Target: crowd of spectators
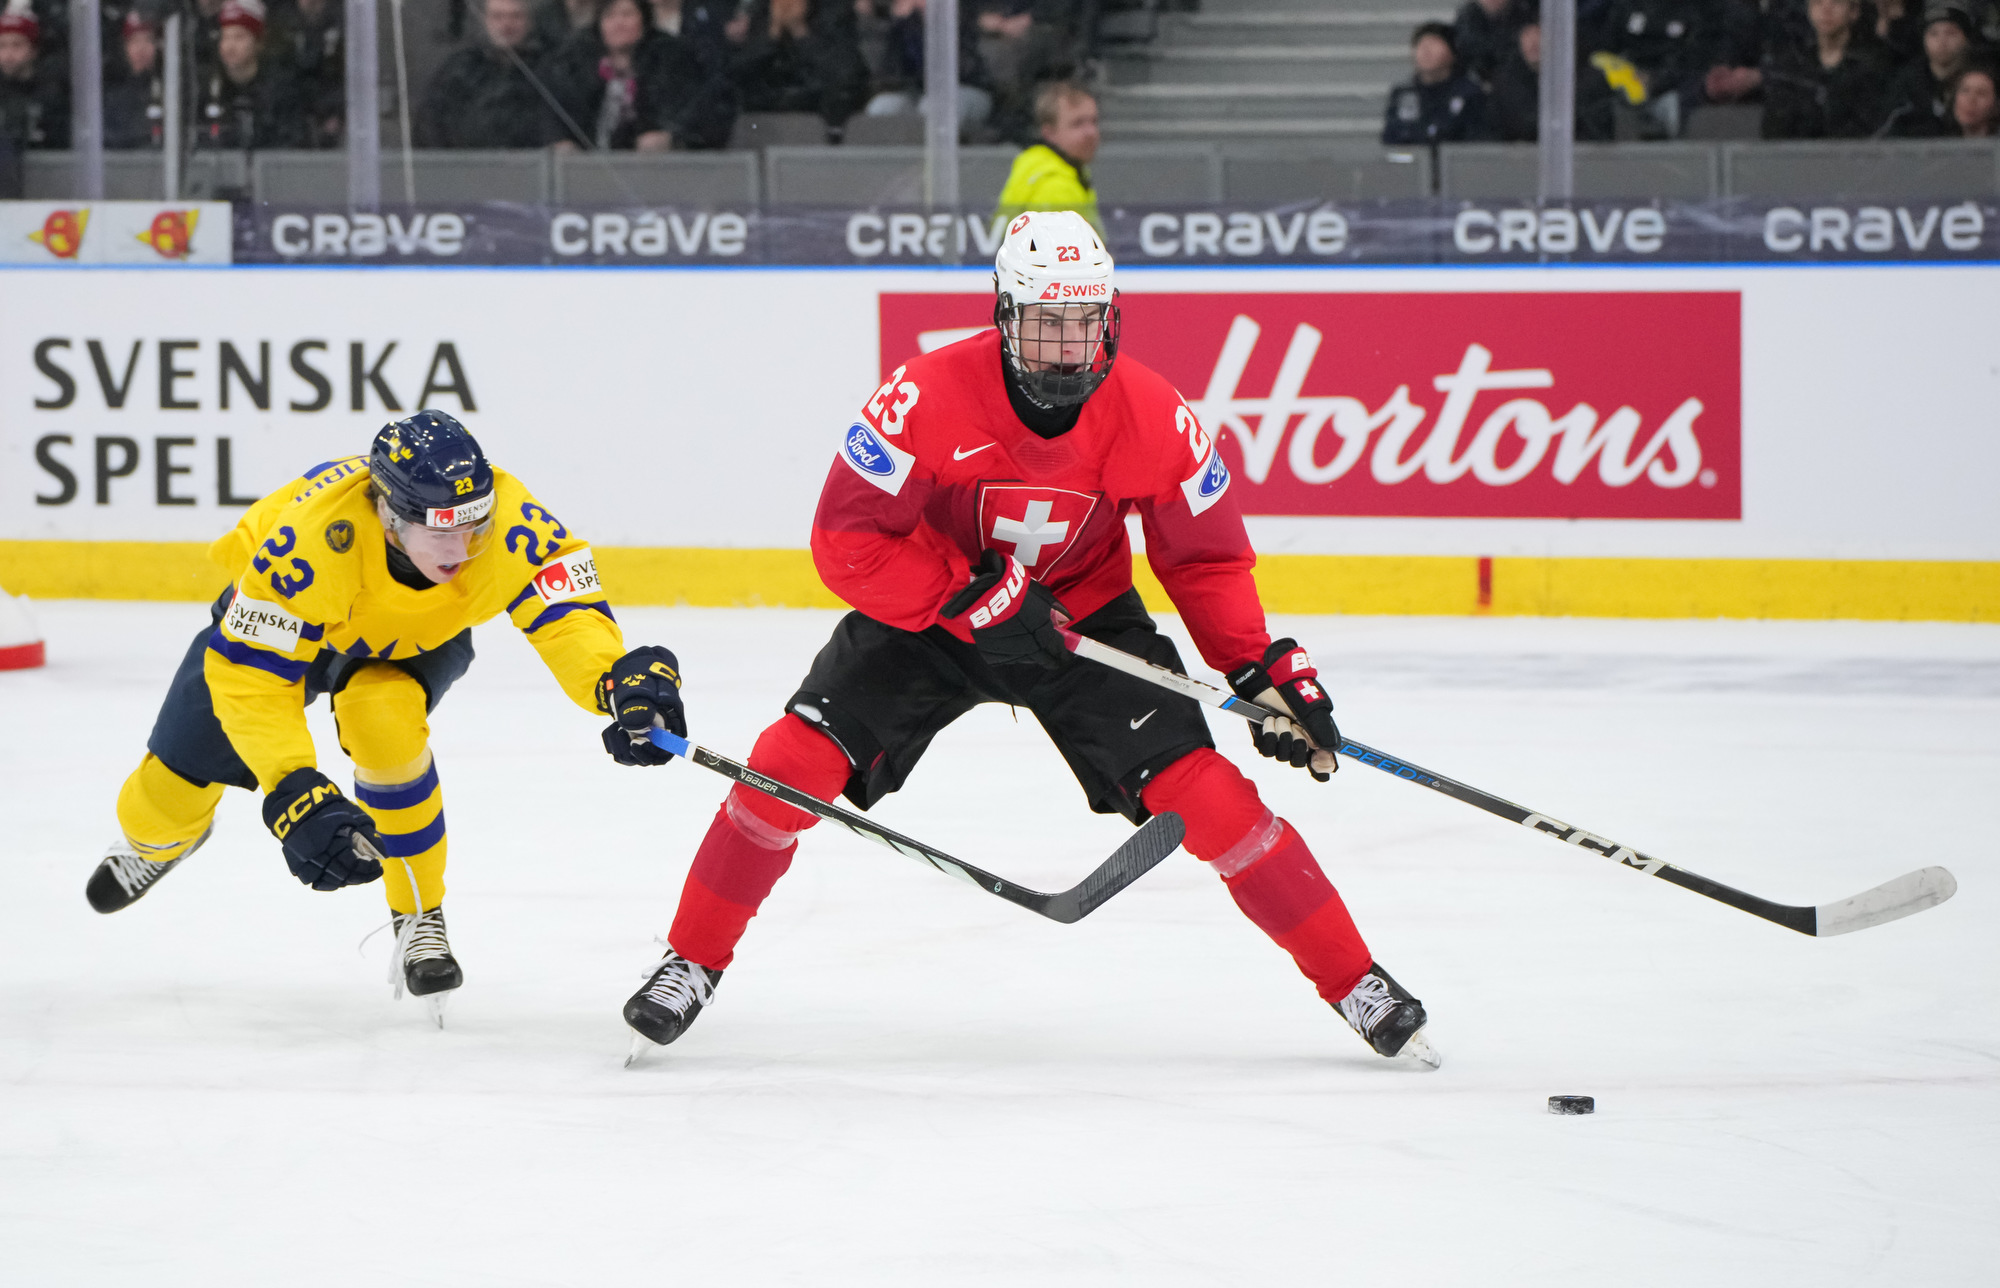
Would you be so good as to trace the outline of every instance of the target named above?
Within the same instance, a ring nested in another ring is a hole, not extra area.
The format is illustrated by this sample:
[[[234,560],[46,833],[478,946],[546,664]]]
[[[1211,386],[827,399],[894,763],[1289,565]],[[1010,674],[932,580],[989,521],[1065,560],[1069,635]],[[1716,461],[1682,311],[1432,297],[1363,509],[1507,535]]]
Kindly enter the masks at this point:
[[[817,115],[834,142],[854,116],[918,116],[925,109],[925,0],[454,0],[463,39],[411,93],[413,141],[420,147],[666,150],[728,146],[739,114],[778,112]],[[341,148],[345,91],[342,0],[104,0],[105,138],[111,148],[158,147],[164,134],[162,5],[183,4],[188,35],[190,128],[196,148]],[[960,0],[958,106],[962,135],[970,141],[1032,140],[1036,86],[1073,75],[1085,36],[1086,0]],[[63,148],[70,142],[67,0],[8,0],[0,18],[0,139],[24,147]]]
[[[1678,138],[1693,113],[1716,104],[1756,105],[1762,135],[1771,139],[1995,137],[1995,54],[2000,51],[2000,0],[1584,0],[1578,7],[1575,138]],[[1422,23],[1411,37],[1412,79],[1390,91],[1382,138],[1387,145],[1412,145],[1479,140],[1534,141],[1538,135],[1541,56],[1539,6],[1532,0],[1465,0],[1453,23]]]

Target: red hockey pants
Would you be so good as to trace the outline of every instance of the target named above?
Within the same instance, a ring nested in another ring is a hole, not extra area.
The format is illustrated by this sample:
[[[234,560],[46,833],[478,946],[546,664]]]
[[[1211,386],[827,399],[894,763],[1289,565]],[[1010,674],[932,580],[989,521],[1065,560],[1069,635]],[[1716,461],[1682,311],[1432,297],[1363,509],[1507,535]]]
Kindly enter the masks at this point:
[[[1249,780],[1217,752],[1205,748],[1184,757],[1159,774],[1143,793],[1149,810],[1180,813],[1186,824],[1185,848],[1215,868],[1240,909],[1290,955],[1325,1000],[1337,1003],[1368,970],[1372,958],[1342,901],[1300,836],[1263,804]],[[749,922],[791,862],[799,833],[819,820],[761,793],[733,786],[697,851],[668,939],[684,958],[713,969],[726,969]],[[749,761],[751,768],[827,801],[836,798],[850,774],[845,757],[830,740],[789,715],[763,731]]]

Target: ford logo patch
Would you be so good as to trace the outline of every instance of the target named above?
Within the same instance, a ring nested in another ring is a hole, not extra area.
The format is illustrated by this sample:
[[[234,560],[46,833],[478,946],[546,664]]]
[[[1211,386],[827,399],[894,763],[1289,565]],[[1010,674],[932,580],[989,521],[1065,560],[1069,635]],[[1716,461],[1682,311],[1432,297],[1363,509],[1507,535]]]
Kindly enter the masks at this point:
[[[1229,474],[1218,450],[1212,450],[1208,465],[1198,486],[1199,495],[1204,498],[1211,498],[1220,493],[1229,481]]]
[[[872,430],[862,423],[856,423],[851,426],[844,445],[845,452],[856,465],[871,474],[886,477],[894,472],[894,463]]]

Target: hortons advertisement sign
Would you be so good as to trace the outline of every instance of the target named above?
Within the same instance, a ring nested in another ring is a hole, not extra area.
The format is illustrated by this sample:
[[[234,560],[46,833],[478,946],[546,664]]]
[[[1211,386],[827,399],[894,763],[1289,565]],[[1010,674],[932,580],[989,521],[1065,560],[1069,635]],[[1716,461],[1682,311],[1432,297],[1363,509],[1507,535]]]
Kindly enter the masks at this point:
[[[1125,295],[1122,351],[1156,369],[1179,388],[1204,426],[1220,438],[1246,514],[1393,517],[1734,520],[1742,518],[1741,306],[1738,292],[1337,293],[1133,293]],[[883,293],[880,298],[882,370],[990,325],[990,296]]]

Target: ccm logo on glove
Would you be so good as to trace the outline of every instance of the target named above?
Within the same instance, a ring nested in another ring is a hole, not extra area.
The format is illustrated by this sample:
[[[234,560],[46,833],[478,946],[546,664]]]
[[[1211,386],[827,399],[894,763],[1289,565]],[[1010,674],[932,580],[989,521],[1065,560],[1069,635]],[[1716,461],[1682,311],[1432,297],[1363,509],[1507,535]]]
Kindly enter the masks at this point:
[[[613,759],[624,765],[656,765],[670,762],[671,755],[651,742],[650,731],[657,726],[684,737],[686,733],[685,711],[679,693],[681,678],[675,654],[661,646],[643,646],[626,653],[600,679],[600,703],[615,719],[603,732],[602,742]]]
[[[303,883],[320,892],[373,881],[381,877],[380,863],[358,847],[363,843],[380,853],[380,838],[372,819],[361,807],[345,797],[334,784],[314,768],[300,768],[287,775],[266,795],[262,812],[267,826],[281,843],[289,869]]]

